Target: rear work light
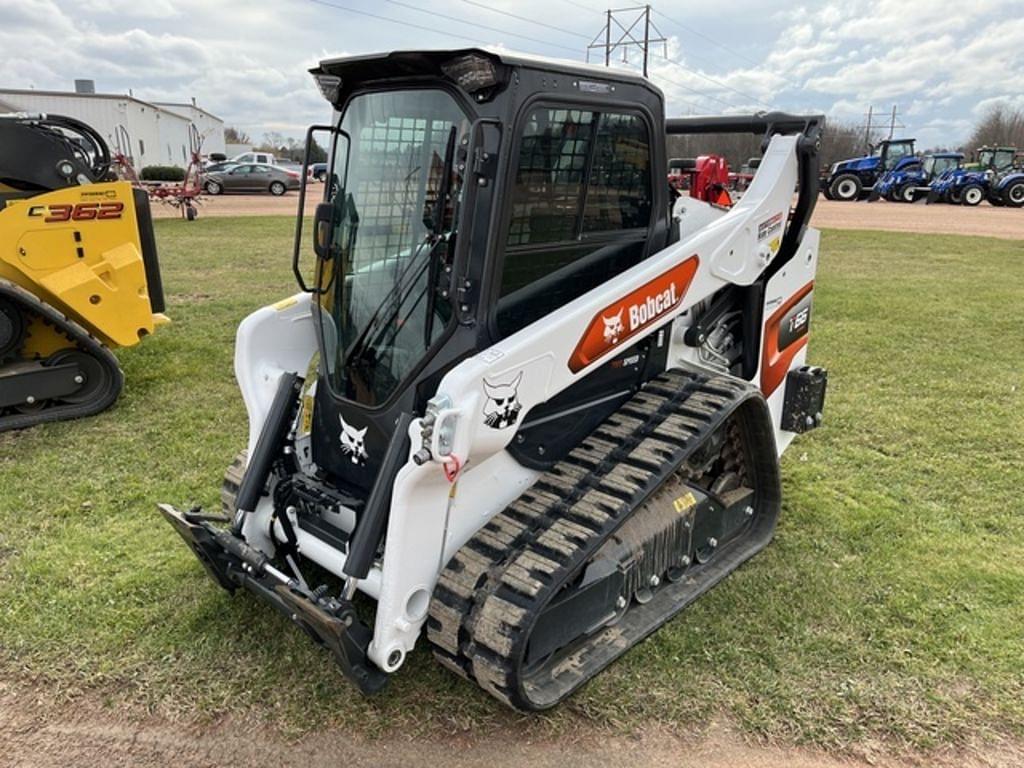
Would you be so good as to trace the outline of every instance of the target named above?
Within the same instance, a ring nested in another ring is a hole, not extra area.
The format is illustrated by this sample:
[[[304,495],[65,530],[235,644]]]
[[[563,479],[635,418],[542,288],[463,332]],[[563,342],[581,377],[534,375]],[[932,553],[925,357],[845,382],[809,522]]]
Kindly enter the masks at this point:
[[[489,58],[476,54],[469,54],[449,60],[441,66],[441,71],[467,93],[477,94],[479,100],[484,97],[482,92],[492,88],[498,84],[498,75],[494,62]]]
[[[340,76],[327,74],[315,74],[314,78],[324,98],[332,104],[336,103],[340,95],[342,80]]]

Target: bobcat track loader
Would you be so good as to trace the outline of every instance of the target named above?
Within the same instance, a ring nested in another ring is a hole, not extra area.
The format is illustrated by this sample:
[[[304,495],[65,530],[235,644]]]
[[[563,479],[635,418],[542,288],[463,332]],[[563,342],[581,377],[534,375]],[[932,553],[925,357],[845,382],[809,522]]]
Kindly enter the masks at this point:
[[[387,54],[325,61],[312,72],[337,115],[336,125],[310,128],[330,135],[331,159],[324,199],[314,216],[315,271],[302,257],[300,220],[292,263],[301,292],[246,318],[237,331],[235,370],[251,421],[248,445],[224,479],[225,515],[159,506],[220,587],[250,590],[312,636],[364,694],[380,689],[422,636],[440,662],[516,709],[541,710],[559,702],[764,547],[771,538],[781,504],[779,456],[795,436],[820,424],[826,371],[805,364],[819,235],[807,226],[817,192],[820,118],[774,114],[665,120],[661,91],[632,73],[468,49]],[[667,182],[666,133],[748,132],[764,136],[764,159],[743,199],[729,210],[671,192]],[[371,623],[354,606],[358,591],[376,602]]]
[[[113,404],[122,389],[124,376],[110,348],[131,346],[166,321],[148,197],[125,182],[109,181],[111,158],[105,140],[90,127],[63,115],[0,115],[0,432],[46,422],[95,414]]]

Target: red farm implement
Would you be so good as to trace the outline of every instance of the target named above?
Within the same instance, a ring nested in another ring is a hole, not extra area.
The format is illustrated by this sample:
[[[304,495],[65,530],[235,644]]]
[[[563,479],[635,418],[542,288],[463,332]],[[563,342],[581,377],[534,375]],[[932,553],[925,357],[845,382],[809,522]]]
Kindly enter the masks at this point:
[[[182,180],[177,182],[167,182],[142,180],[136,170],[130,154],[132,146],[127,129],[123,126],[118,126],[115,133],[113,162],[120,177],[132,183],[135,187],[146,191],[150,199],[179,209],[183,218],[191,221],[198,217],[197,205],[202,203],[201,197],[203,189],[203,167],[201,153],[203,139],[195,125],[189,125],[189,161]]]

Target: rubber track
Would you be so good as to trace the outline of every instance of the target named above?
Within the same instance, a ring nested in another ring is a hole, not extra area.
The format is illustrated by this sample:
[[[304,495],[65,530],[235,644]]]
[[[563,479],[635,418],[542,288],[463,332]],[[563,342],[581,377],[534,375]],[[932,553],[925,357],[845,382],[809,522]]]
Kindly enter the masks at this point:
[[[68,337],[75,344],[75,348],[96,358],[106,368],[110,378],[110,385],[97,399],[89,403],[73,404],[65,403],[48,405],[36,412],[21,414],[0,415],[0,432],[30,427],[42,423],[84,417],[98,413],[113,405],[123,388],[124,378],[117,359],[112,352],[82,326],[30,292],[7,280],[0,280],[0,294],[10,298],[17,304],[46,320]]]
[[[431,603],[426,632],[436,657],[444,666],[475,682],[500,700],[518,709],[542,709],[557,703],[669,617],[659,620],[630,641],[603,639],[623,646],[600,650],[596,668],[555,672],[565,678],[556,684],[557,692],[532,690],[520,669],[533,622],[562,585],[568,582],[618,526],[747,398],[758,397],[751,386],[737,379],[673,370],[653,380],[509,507],[497,515],[454,555],[442,572]],[[741,553],[743,560],[761,548],[762,542]],[[733,569],[722,569],[711,585]],[[591,639],[602,643],[600,632]]]
[[[248,453],[247,449],[238,453],[233,460],[232,464],[226,469],[221,488],[221,500],[222,512],[229,517],[233,517],[236,511],[236,501],[237,493],[242,481],[248,461]]]

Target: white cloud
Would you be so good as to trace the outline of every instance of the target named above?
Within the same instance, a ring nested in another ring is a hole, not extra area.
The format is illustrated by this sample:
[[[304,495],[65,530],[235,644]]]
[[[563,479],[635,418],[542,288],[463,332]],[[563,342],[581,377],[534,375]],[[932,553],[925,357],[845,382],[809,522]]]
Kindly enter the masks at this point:
[[[162,19],[180,17],[181,13],[177,4],[169,0],[90,0],[89,7],[91,12],[110,14],[114,14],[121,18],[144,19]]]
[[[459,0],[401,0],[423,12],[384,0],[219,0],[94,0],[86,5],[65,0],[0,0],[0,86],[68,89],[76,77],[94,78],[100,91],[127,92],[151,99],[187,100],[194,95],[204,107],[257,136],[272,130],[299,136],[304,125],[325,119],[328,109],[305,71],[320,58],[350,52],[467,45],[454,34],[551,56],[583,58],[584,46],[603,26],[603,9],[593,0],[593,13],[561,0],[494,0],[488,6],[549,26],[520,21]],[[949,135],[948,144],[961,139],[984,106],[1005,98],[1020,105],[1024,91],[1024,25],[1019,0],[934,0],[829,0],[825,2],[780,2],[778,10],[767,13],[759,0],[737,0],[728,4],[708,4],[700,0],[679,0],[652,17],[669,39],[669,62],[653,56],[651,78],[665,90],[669,114],[749,111],[770,108],[811,111],[825,109],[844,120],[861,121],[869,105],[883,112],[896,101],[910,130]],[[385,21],[327,6],[333,3],[391,19]],[[533,38],[534,42],[480,29],[480,24]],[[434,28],[436,33],[402,26],[403,22]]]

